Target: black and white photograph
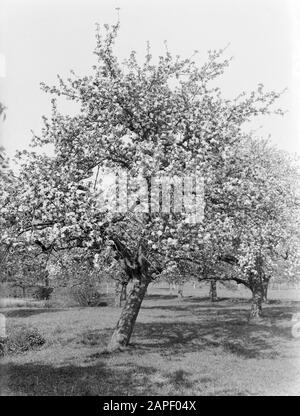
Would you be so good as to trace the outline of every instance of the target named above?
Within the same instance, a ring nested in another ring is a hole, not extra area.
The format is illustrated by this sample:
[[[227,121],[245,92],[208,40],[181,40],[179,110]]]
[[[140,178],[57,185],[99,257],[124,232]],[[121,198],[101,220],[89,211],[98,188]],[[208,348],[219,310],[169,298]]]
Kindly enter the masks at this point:
[[[0,396],[96,396],[96,413],[134,414],[140,411],[206,413],[200,405],[209,396],[300,396],[300,1],[293,0],[0,0]]]

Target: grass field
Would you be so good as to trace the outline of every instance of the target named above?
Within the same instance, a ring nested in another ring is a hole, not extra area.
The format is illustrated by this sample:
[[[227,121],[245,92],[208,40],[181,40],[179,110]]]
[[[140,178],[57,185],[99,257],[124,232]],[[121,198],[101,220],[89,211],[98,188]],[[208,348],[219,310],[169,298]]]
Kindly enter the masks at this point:
[[[51,309],[41,308],[4,308],[0,311],[7,316],[7,332],[21,325],[38,328],[46,339],[46,344],[37,350],[21,354],[4,356],[1,365],[1,395],[211,395],[300,395],[300,338],[293,338],[291,331],[293,313],[300,311],[299,296],[295,292],[280,294],[281,300],[276,299],[276,294],[270,293],[270,303],[264,307],[265,319],[259,323],[249,325],[247,318],[249,307],[247,296],[239,297],[239,292],[231,293],[219,291],[220,300],[213,305],[201,290],[189,288],[183,301],[169,294],[168,289],[151,288],[140,312],[132,340],[132,345],[126,351],[106,355],[103,351],[121,311],[112,307]]]

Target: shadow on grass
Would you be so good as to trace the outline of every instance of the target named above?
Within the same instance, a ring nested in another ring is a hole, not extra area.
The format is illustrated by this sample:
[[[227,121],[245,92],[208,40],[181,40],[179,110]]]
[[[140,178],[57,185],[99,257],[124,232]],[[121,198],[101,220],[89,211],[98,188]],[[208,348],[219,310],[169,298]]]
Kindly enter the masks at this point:
[[[278,348],[282,343],[292,340],[291,328],[288,322],[296,307],[270,307],[265,309],[265,319],[259,322],[248,322],[248,309],[242,309],[223,307],[219,305],[204,309],[201,305],[192,309],[192,314],[197,316],[199,322],[162,322],[136,323],[134,338],[137,347],[144,349],[159,349],[167,355],[171,355],[175,353],[183,355],[186,353],[199,351],[204,348],[219,348],[244,358],[274,358],[280,355]],[[164,308],[175,311],[181,311],[185,308],[178,305],[171,305]],[[284,327],[276,325],[277,317],[288,321]]]
[[[183,301],[187,301],[193,303],[197,303],[206,302],[213,305],[218,303],[219,302],[225,301],[229,299],[230,298],[222,297],[218,297],[216,301],[212,302],[210,298],[211,297],[206,296],[200,297],[202,296],[197,297],[193,296],[184,296],[183,299]],[[244,300],[243,298],[242,300]]]
[[[245,359],[255,359],[268,358],[273,359],[280,356],[280,344],[285,341],[291,341],[292,337],[291,332],[289,327],[281,328],[271,325],[266,325],[263,323],[256,324],[233,320],[225,322],[216,322],[208,321],[200,323],[172,322],[165,322],[137,323],[133,335],[131,347],[125,350],[130,355],[142,355],[148,352],[157,352],[163,356],[172,358],[173,356],[182,357],[188,353],[200,352],[203,350],[209,350],[213,353],[217,354],[223,351],[230,353]],[[113,330],[107,330],[105,331],[86,331],[78,341],[78,344],[82,344],[89,347],[97,346],[106,347]],[[101,358],[101,354],[94,354],[89,359]]]
[[[205,296],[201,297],[195,297],[191,295],[186,295],[181,298],[180,298],[175,294],[150,294],[146,296],[145,295],[145,300],[170,300],[177,299],[179,303],[183,303],[185,301],[198,303],[199,302],[204,302],[213,303],[215,302],[211,302],[210,297]],[[225,298],[218,298],[215,303],[227,299]]]
[[[134,395],[142,396],[168,394],[173,395],[196,395],[202,392],[206,395],[213,395],[215,379],[208,377],[199,377],[195,379],[192,373],[182,369],[162,373],[155,368],[150,366],[134,365],[132,363],[108,365],[103,361],[86,366],[66,365],[58,367],[36,363],[16,364],[7,364],[1,369],[6,376],[5,384],[2,384],[2,390],[5,395],[22,396],[124,396]],[[247,392],[227,388],[224,386],[224,395],[245,395]],[[207,389],[210,384],[211,388]]]
[[[6,317],[15,318],[25,318],[34,315],[44,313],[49,313],[58,312],[66,310],[65,308],[33,308],[31,309],[27,308],[21,309],[23,308],[18,308],[18,309],[2,312]]]
[[[165,295],[157,294],[148,294],[145,296],[145,300],[166,300],[177,299],[178,297],[177,295],[171,294],[163,294]]]
[[[110,395],[144,395],[149,394],[149,389],[154,393],[149,380],[149,375],[157,371],[151,367],[140,367],[128,365],[109,367],[103,362],[99,361],[89,366],[84,366],[66,365],[58,367],[48,365],[28,363],[24,364],[8,364],[2,367],[2,371],[8,375],[5,389],[9,391],[9,394],[17,395],[44,396],[68,395],[83,396]]]
[[[103,361],[98,360],[92,364],[84,366],[67,365],[56,367],[49,365],[28,363],[24,364],[8,364],[4,365],[2,371],[7,374],[6,381],[6,385],[2,387],[11,395],[48,396],[98,396],[157,395],[161,394],[162,388],[174,394],[187,394],[193,391],[195,382],[192,378],[192,374],[182,369],[173,371],[169,371],[163,374],[155,368],[150,366],[135,365],[131,363],[108,365]],[[212,380],[209,378],[197,380],[197,384],[206,383]]]
[[[248,322],[248,308],[240,308],[218,305],[199,305],[178,303],[178,304],[144,307],[144,309],[156,309],[176,312],[176,317],[181,320],[163,321],[171,317],[162,314],[153,321],[145,323],[137,322],[135,326],[132,341],[134,347],[129,354],[143,354],[145,350],[158,352],[165,356],[176,354],[180,356],[190,352],[198,352],[204,349],[219,349],[234,354],[242,358],[274,358],[280,355],[280,346],[285,342],[293,340],[289,323],[291,316],[296,311],[296,307],[270,306],[264,309],[265,319],[259,322]],[[87,346],[105,345],[109,340],[112,330],[88,331],[84,332],[78,342]],[[286,320],[285,325],[275,325],[282,322]]]
[[[128,360],[128,356],[137,356],[157,351],[168,360],[175,361],[187,353],[209,349],[216,354],[221,354],[220,348],[224,351],[247,359],[264,357],[275,358],[273,329],[258,325],[246,325],[240,322],[213,325],[209,322],[200,325],[174,322],[175,323],[157,323],[137,324],[134,336],[135,345],[123,352],[117,354],[124,354],[124,361],[114,363],[106,357],[100,354],[94,354],[89,357],[80,365],[69,364],[65,363],[59,367],[37,363],[10,363],[2,365],[2,374],[8,374],[5,388],[9,393],[4,394],[41,396],[48,395],[102,396],[152,395],[162,394],[162,388],[165,394],[197,394],[201,388],[198,384],[209,385],[215,381],[208,377],[194,379],[193,374],[183,369],[178,369],[164,372],[154,367],[134,364]],[[94,345],[99,342],[99,334],[95,331],[87,331],[85,335],[85,344]],[[101,335],[102,343],[104,338],[109,339],[109,331]]]
[[[175,303],[171,303],[167,305],[147,305],[146,303],[142,305],[142,309],[149,310],[168,310],[174,312],[180,311],[197,310],[209,311],[226,310],[230,310],[230,309],[237,311],[241,310],[245,310],[244,306],[238,305],[241,307],[236,307],[233,309],[233,305],[229,303],[227,304],[221,304],[221,302],[210,302],[205,303],[197,302],[190,302],[190,300],[180,300]]]

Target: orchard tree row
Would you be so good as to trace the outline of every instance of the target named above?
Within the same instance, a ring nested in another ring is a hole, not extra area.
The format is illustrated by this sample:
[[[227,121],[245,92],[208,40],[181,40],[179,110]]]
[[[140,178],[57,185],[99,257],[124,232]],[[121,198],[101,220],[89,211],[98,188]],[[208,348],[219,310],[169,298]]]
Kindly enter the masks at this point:
[[[173,55],[167,50],[163,56],[153,59],[149,44],[142,64],[134,52],[122,63],[113,52],[119,29],[117,24],[103,29],[97,28],[95,53],[97,61],[90,75],[81,77],[72,72],[69,78],[64,80],[59,76],[57,86],[42,85],[43,90],[52,95],[52,112],[49,118],[44,117],[44,126],[40,135],[34,135],[32,139],[33,150],[18,152],[19,168],[18,174],[13,174],[7,165],[1,175],[1,261],[5,262],[17,250],[31,247],[53,261],[58,254],[80,250],[92,259],[101,258],[111,266],[114,261],[122,271],[124,282],[133,281],[133,287],[127,298],[109,345],[111,351],[128,345],[140,308],[149,284],[166,275],[177,275],[180,282],[193,279],[212,281],[234,281],[249,288],[253,295],[250,316],[255,319],[260,316],[269,281],[281,268],[287,277],[294,276],[293,267],[297,264],[298,252],[299,195],[297,186],[299,177],[297,161],[287,154],[272,147],[269,143],[245,132],[244,125],[259,115],[282,114],[275,106],[280,93],[265,90],[261,84],[251,93],[242,92],[234,99],[225,99],[217,85],[218,79],[229,66],[230,60],[223,58],[224,50],[210,51],[205,64],[199,65],[194,58],[186,59]],[[204,179],[204,194],[205,208],[203,221],[196,223],[189,221],[187,206],[182,212],[159,213],[151,211],[150,195],[142,195],[143,203],[149,206],[147,210],[140,210],[141,199],[123,213],[99,209],[99,195],[95,190],[94,176],[104,169],[124,169],[133,177],[143,177],[147,182],[150,194],[152,176],[188,176],[200,171]],[[65,115],[59,111],[59,96],[75,102],[80,110],[75,116]],[[53,147],[53,156],[43,152],[48,147]]]

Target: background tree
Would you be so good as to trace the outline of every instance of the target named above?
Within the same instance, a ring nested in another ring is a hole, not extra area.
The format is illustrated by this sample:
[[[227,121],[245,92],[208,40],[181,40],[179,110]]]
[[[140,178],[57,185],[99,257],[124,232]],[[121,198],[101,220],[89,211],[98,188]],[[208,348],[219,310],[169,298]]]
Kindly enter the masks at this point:
[[[11,288],[19,288],[21,291],[21,296],[25,297],[29,295],[33,295],[38,287],[44,287],[49,286],[47,279],[48,275],[45,265],[47,260],[38,248],[20,241],[19,245],[14,245],[9,251],[1,265],[0,279],[2,283],[8,283]],[[31,292],[27,292],[29,288]]]
[[[227,187],[228,193],[226,197],[227,205],[224,209],[227,213],[227,220],[231,225],[230,239],[232,247],[228,249],[227,254],[220,256],[221,261],[226,261],[234,267],[233,274],[233,279],[249,288],[253,297],[250,318],[260,318],[262,302],[266,295],[268,284],[279,262],[286,261],[287,267],[289,256],[295,260],[299,239],[298,227],[299,219],[299,175],[298,162],[287,154],[272,147],[264,140],[253,140],[250,136],[245,143],[237,149],[232,148],[234,157],[230,161],[230,167],[226,174],[232,180]],[[233,186],[232,183],[238,182],[239,186]]]
[[[261,304],[266,294],[269,281],[274,272],[274,266],[282,259],[288,260],[289,257],[295,257],[297,247],[299,243],[299,237],[297,224],[299,223],[299,174],[297,162],[283,152],[273,148],[263,141],[253,141],[249,140],[240,156],[245,159],[241,165],[247,166],[243,180],[242,194],[236,195],[235,214],[234,220],[237,233],[235,235],[234,243],[242,276],[246,278],[248,287],[252,291],[253,299],[250,317],[255,318],[261,315]]]
[[[269,282],[280,264],[282,269],[290,270],[291,263],[297,264],[299,240],[298,226],[299,220],[299,175],[298,160],[269,145],[267,141],[254,139],[250,136],[246,136],[237,145],[233,145],[227,153],[225,163],[220,163],[215,171],[215,180],[221,186],[208,188],[206,215],[204,222],[203,237],[194,245],[189,245],[190,251],[187,257],[182,249],[177,251],[178,260],[185,262],[183,270],[190,275],[198,276],[199,280],[220,281],[233,280],[246,286],[252,293],[252,303],[250,318],[261,318],[262,302],[266,297]],[[190,233],[186,232],[186,242],[190,240]],[[211,200],[214,205],[209,205]]]

